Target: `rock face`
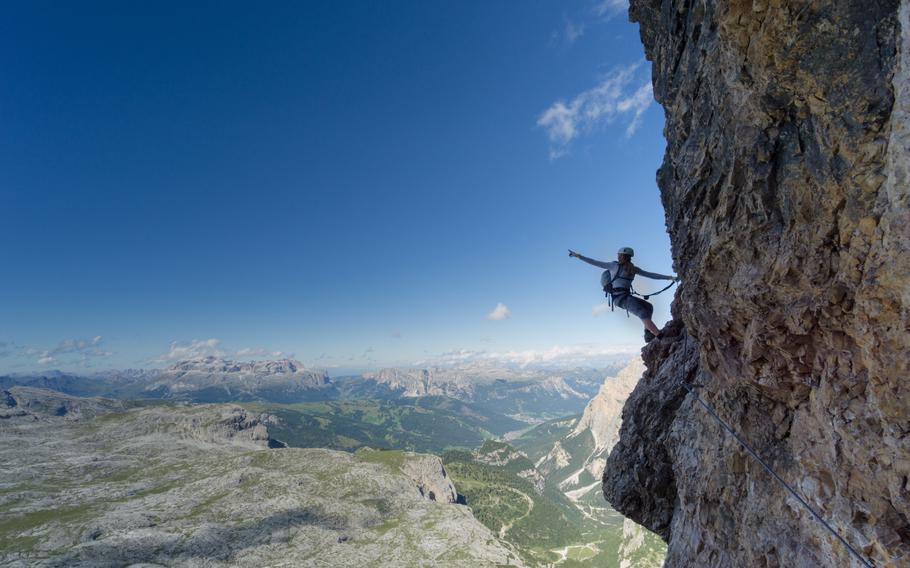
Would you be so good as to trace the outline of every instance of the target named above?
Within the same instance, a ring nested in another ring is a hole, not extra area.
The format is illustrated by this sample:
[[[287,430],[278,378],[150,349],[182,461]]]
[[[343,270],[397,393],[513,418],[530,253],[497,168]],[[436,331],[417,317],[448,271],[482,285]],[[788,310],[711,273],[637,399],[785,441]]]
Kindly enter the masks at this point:
[[[696,344],[687,337],[679,321],[674,321],[664,328],[664,340],[651,342],[642,352],[647,369],[627,402],[623,411],[620,438],[610,454],[603,478],[603,488],[606,499],[619,511],[655,532],[669,542],[677,497],[676,466],[676,439],[671,439],[671,434],[678,434],[685,425],[680,418],[680,428],[674,431],[686,393],[681,382],[691,383],[697,368]],[[714,445],[720,445],[724,438],[714,429]],[[699,456],[687,455],[691,459],[698,460]],[[706,423],[701,427],[714,427],[711,423]]]
[[[706,414],[680,384],[689,382],[748,443],[858,550],[879,567],[910,564],[910,254],[910,8],[907,0],[852,2],[631,0],[630,16],[639,23],[647,56],[653,63],[654,94],[665,110],[667,150],[658,178],[677,271],[682,277],[667,338],[643,350],[648,371],[625,407],[621,440],[610,457],[604,476],[604,493],[617,509],[662,535],[669,543],[667,566],[859,566],[858,561],[775,482]]]
[[[401,467],[402,472],[415,482],[420,494],[431,501],[438,501],[444,503],[455,503],[457,499],[457,492],[453,482],[446,472],[441,460],[438,456],[414,454],[409,452],[405,454],[408,458]]]

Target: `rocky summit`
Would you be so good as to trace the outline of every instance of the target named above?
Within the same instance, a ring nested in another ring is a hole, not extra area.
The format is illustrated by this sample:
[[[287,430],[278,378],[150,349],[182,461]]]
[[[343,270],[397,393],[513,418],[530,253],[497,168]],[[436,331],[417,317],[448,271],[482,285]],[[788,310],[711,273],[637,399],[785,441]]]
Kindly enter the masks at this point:
[[[665,110],[667,149],[658,177],[677,272],[683,279],[665,337],[644,349],[647,372],[626,405],[620,441],[609,458],[604,477],[604,494],[617,509],[663,536],[669,543],[666,566],[905,566],[910,564],[910,261],[910,2],[897,0],[863,2],[632,0],[629,14],[639,25],[647,56],[652,62],[654,94]],[[757,463],[697,402],[697,393],[855,549],[855,556]]]
[[[0,395],[0,564],[6,566],[122,566],[126,565],[207,566],[462,566],[523,565],[513,550],[473,517],[469,508],[456,504],[455,488],[438,457],[395,451],[362,450],[354,454],[321,449],[269,449],[269,415],[253,414],[234,405],[187,405],[159,404],[126,409],[122,403],[100,399],[81,399],[44,390],[15,387]]]
[[[216,399],[237,400],[245,397],[258,398],[264,393],[277,397],[293,398],[294,394],[328,386],[329,380],[325,371],[311,371],[298,361],[288,359],[244,362],[238,362],[209,356],[178,362],[156,374],[153,380],[143,387],[145,392],[154,392],[163,397],[189,397],[202,398],[206,396]]]

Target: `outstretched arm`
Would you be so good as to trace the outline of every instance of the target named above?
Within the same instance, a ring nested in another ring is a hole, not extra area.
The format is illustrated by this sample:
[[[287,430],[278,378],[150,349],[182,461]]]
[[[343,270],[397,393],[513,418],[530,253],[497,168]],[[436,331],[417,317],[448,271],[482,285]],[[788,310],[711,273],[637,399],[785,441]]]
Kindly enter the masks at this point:
[[[636,270],[636,274],[653,279],[664,280],[678,280],[678,277],[659,274],[650,272],[637,268]]]
[[[577,258],[587,263],[601,268],[608,269],[610,264],[609,262],[604,262],[589,258],[582,255],[574,251],[569,250],[569,256]]]

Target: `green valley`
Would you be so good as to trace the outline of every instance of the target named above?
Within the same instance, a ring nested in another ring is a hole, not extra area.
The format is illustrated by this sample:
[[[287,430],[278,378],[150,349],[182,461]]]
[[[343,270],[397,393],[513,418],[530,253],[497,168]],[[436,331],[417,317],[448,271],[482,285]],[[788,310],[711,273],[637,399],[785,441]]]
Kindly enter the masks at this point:
[[[473,448],[482,444],[484,440],[503,435],[507,432],[524,428],[528,425],[503,415],[479,410],[472,406],[447,397],[429,396],[417,398],[396,400],[354,400],[315,402],[283,405],[266,403],[249,403],[245,405],[251,411],[269,413],[276,419],[269,429],[274,438],[294,447],[318,447],[351,451],[364,447],[408,450],[439,453],[449,448]]]
[[[666,548],[660,539],[609,508],[597,491],[599,503],[591,491],[578,500],[570,498],[571,492],[563,492],[557,484],[541,475],[527,455],[506,443],[488,441],[476,451],[453,450],[443,454],[443,461],[461,497],[477,519],[520,552],[524,561],[531,566],[557,565],[563,567],[583,566],[656,568],[662,564]],[[547,432],[546,428],[533,430],[538,433]]]

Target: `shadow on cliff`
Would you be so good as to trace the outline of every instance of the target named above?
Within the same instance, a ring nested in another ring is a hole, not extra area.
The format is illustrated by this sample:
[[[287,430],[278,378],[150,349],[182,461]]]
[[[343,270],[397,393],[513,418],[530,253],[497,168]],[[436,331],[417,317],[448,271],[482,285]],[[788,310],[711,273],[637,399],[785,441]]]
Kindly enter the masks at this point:
[[[688,394],[682,383],[691,384],[698,372],[697,344],[690,339],[681,321],[673,320],[663,328],[663,338],[650,343],[641,351],[647,370],[624,406],[620,439],[611,451],[603,476],[603,490],[605,498],[614,508],[668,541],[671,523],[677,498],[677,488],[672,455],[672,443],[668,438],[679,408]]]

